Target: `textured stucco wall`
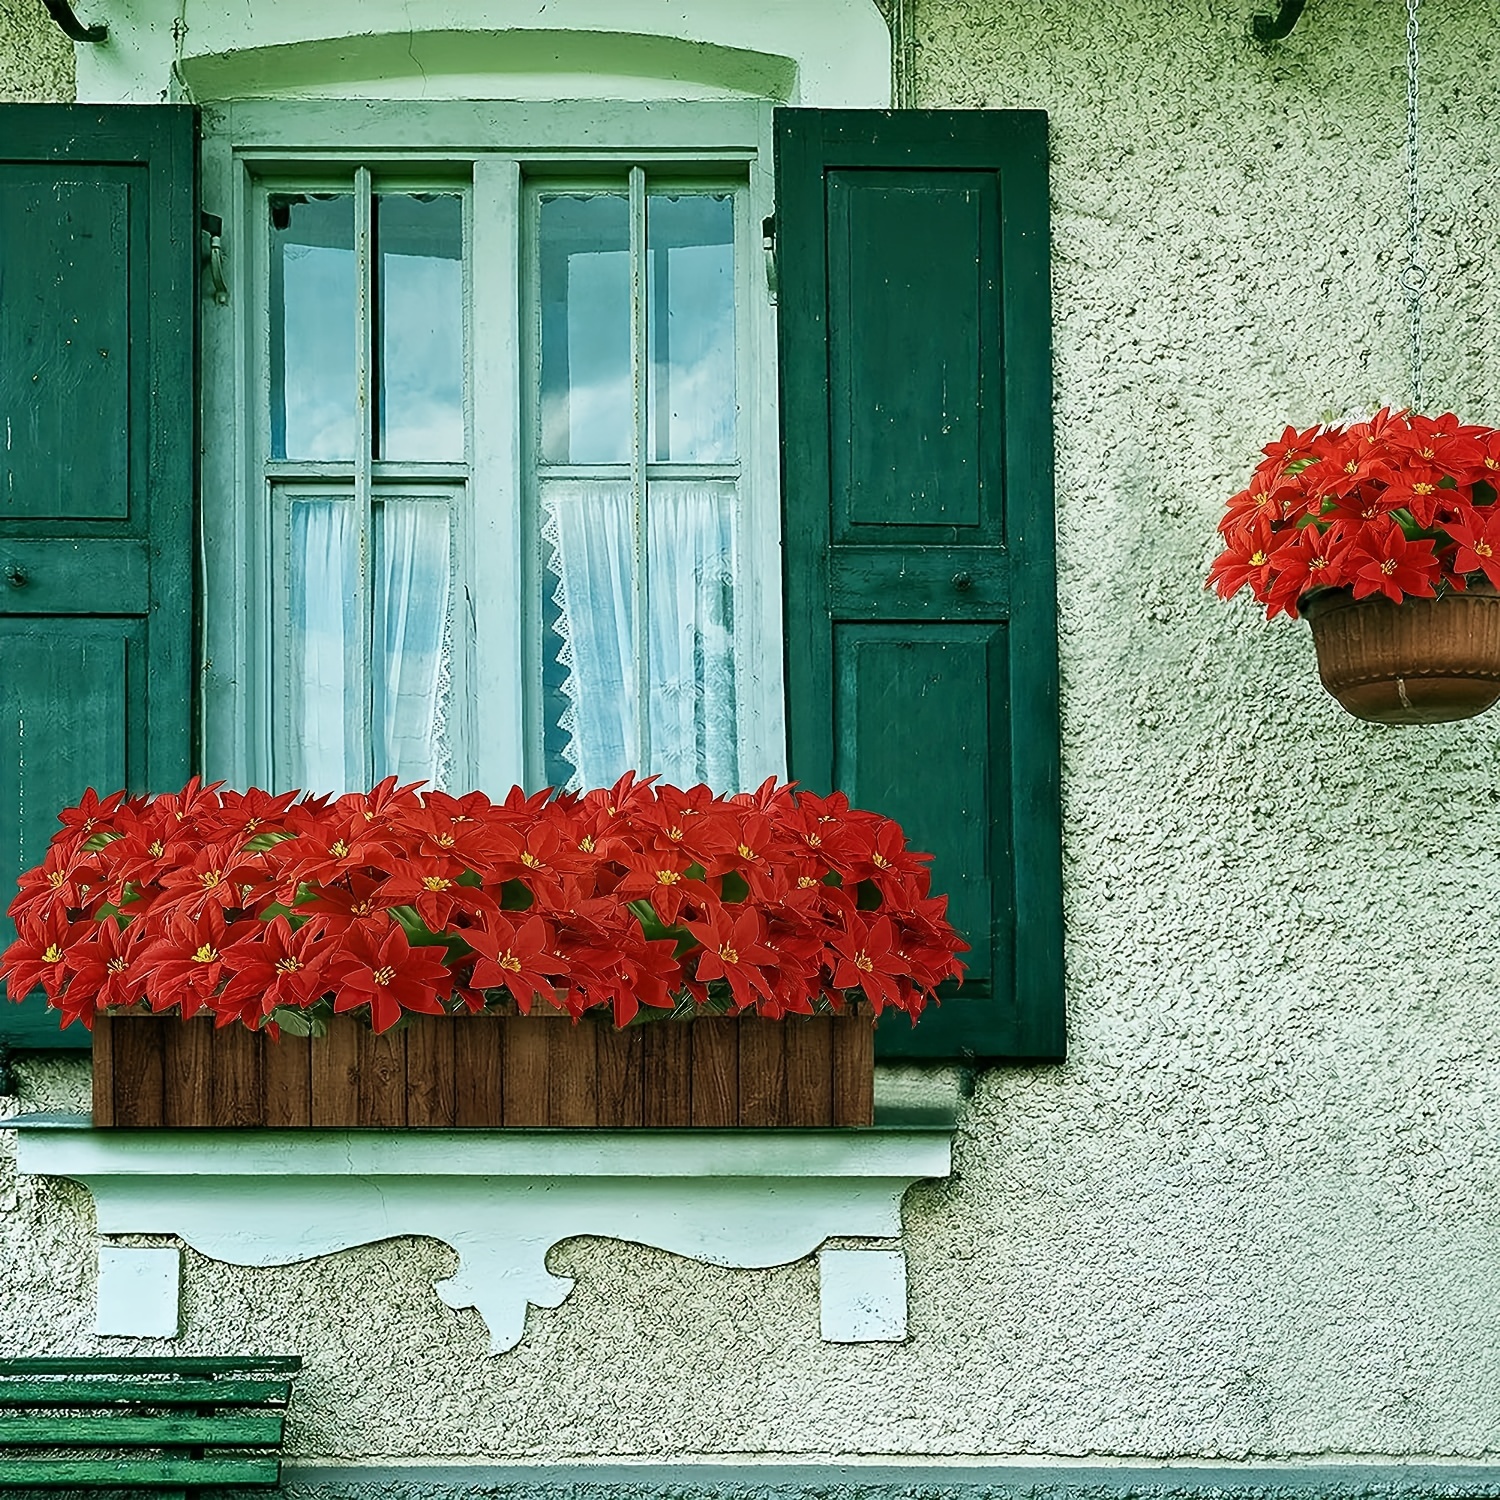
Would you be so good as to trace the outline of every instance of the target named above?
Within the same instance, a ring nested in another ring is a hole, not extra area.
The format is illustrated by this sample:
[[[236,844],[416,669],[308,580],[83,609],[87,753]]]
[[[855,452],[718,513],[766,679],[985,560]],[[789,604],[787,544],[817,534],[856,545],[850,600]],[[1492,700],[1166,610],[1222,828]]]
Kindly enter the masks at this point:
[[[184,1349],[303,1352],[292,1446],[300,1455],[443,1458],[947,1456],[1251,1459],[1500,1457],[1500,872],[1500,720],[1395,732],[1346,719],[1316,685],[1305,627],[1265,623],[1200,593],[1219,506],[1281,423],[1405,395],[1393,252],[1401,236],[1402,14],[1394,0],[1318,0],[1287,42],[1268,52],[1248,40],[1249,0],[916,0],[911,30],[917,101],[931,105],[1044,107],[1052,114],[1058,479],[1071,1059],[1065,1067],[985,1073],[962,1119],[954,1178],[907,1197],[912,1337],[902,1346],[820,1344],[813,1263],[765,1272],[713,1270],[639,1248],[575,1240],[552,1257],[579,1285],[562,1309],[533,1313],[521,1347],[492,1360],[476,1316],[443,1308],[430,1288],[454,1257],[436,1242],[409,1240],[288,1270],[240,1271],[186,1255]],[[1427,352],[1433,404],[1497,420],[1496,86],[1500,4],[1429,0],[1423,5],[1430,244],[1438,272]],[[0,1175],[0,1349],[87,1349],[91,1209],[81,1189]],[[23,1067],[25,1106],[83,1098],[76,1064]]]
[[[0,0],[0,102],[69,102],[73,100],[75,68],[72,46],[48,15],[41,0]]]

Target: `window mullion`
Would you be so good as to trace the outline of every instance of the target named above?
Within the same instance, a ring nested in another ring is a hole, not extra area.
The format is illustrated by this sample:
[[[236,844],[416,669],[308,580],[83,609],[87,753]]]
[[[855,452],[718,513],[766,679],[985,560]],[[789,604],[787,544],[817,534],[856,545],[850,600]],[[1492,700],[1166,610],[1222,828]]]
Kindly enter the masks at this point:
[[[631,478],[632,486],[632,515],[635,552],[633,576],[634,662],[636,701],[637,757],[636,770],[647,775],[652,764],[650,710],[649,639],[649,536],[646,473],[648,429],[647,299],[646,190],[644,170],[637,166],[629,174],[632,413],[633,417]]]
[[[364,769],[364,786],[375,781],[373,755],[375,715],[382,710],[375,693],[373,555],[373,505],[372,482],[374,404],[373,307],[374,285],[373,207],[370,170],[362,166],[355,171],[356,332],[355,371],[356,376],[354,498],[358,523],[358,637],[355,658],[363,673],[364,712],[348,730]]]

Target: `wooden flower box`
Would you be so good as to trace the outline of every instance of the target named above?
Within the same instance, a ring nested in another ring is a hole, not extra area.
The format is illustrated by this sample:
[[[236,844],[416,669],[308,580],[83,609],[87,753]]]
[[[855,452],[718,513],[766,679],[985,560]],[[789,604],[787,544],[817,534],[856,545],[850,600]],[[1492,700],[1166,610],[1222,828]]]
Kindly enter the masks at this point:
[[[216,1028],[209,1018],[99,1013],[94,1024],[93,1122],[97,1127],[189,1127],[346,1128],[351,1127],[704,1127],[859,1126],[873,1123],[873,1026],[868,1014],[766,1020],[751,1016],[660,1021],[619,1030],[591,1018],[575,1025],[565,1016],[414,1017],[403,1027],[379,1035],[353,1017],[333,1017],[324,1037],[272,1037],[235,1025]]]

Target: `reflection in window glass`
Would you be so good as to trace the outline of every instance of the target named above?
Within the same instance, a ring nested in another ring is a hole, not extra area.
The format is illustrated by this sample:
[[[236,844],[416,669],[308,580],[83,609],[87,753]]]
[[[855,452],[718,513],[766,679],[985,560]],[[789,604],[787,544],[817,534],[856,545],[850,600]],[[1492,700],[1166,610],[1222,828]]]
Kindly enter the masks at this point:
[[[377,455],[388,460],[461,461],[464,456],[463,371],[462,199],[454,194],[380,194],[374,200],[375,242],[378,248],[377,323],[380,399]]]
[[[354,200],[352,195],[271,195],[270,199],[270,402],[272,457],[317,460],[351,460],[354,454],[356,308],[354,238]]]
[[[649,406],[649,458],[659,462],[724,462],[735,458],[735,356],[733,235],[734,221],[732,196],[700,194],[647,197]]]
[[[543,196],[540,201],[541,448],[543,461],[558,463],[624,463],[630,461],[632,441],[629,215],[625,194]]]

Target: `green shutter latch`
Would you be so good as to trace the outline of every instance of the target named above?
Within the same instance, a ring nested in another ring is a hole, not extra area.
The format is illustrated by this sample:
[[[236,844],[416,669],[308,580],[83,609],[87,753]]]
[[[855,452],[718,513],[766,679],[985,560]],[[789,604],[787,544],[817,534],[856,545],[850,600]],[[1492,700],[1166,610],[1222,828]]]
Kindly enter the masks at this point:
[[[229,292],[224,269],[222,236],[223,224],[222,217],[204,212],[200,216],[200,228],[203,236],[202,265],[213,288],[215,302],[220,305],[227,305],[229,301]]]

